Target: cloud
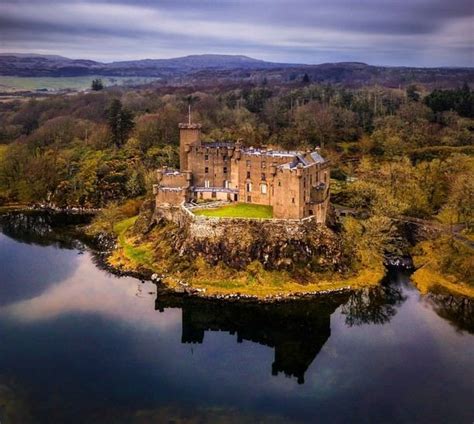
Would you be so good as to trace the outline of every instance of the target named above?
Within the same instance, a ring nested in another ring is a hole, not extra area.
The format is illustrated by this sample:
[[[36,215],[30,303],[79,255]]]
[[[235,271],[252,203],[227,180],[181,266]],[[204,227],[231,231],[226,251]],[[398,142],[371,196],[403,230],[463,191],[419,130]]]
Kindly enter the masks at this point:
[[[32,51],[111,61],[149,57],[173,57],[185,54],[208,53],[246,54],[269,60],[311,63],[345,60],[357,60],[376,64],[423,65],[474,65],[472,45],[474,18],[474,9],[470,1],[454,0],[447,2],[443,0],[361,0],[356,3],[352,0],[259,0],[247,0],[218,2],[209,0],[169,1],[103,1],[99,2],[71,0],[42,1],[20,1],[4,0],[0,5],[0,48],[4,51]]]

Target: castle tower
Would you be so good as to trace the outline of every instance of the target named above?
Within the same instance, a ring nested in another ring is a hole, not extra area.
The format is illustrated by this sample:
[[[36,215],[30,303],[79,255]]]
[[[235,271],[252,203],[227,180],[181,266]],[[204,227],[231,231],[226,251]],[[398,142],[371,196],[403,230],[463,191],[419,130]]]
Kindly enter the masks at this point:
[[[190,122],[188,123],[183,123],[179,124],[180,134],[180,171],[183,172],[188,170],[188,155],[191,149],[191,145],[200,145],[201,124],[195,124]]]

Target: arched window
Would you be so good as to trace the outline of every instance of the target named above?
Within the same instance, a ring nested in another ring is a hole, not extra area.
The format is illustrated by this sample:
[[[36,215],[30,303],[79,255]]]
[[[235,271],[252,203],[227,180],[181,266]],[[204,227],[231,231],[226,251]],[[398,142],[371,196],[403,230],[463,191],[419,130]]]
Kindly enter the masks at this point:
[[[263,194],[267,194],[267,184],[262,183],[260,186],[261,190],[262,195]]]

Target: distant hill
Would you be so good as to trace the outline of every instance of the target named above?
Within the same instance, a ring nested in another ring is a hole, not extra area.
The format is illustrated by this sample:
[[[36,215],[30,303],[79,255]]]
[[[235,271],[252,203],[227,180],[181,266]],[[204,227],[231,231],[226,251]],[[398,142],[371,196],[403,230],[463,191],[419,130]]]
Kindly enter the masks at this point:
[[[291,65],[273,63],[238,55],[194,55],[169,59],[149,59],[103,63],[91,60],[71,59],[60,56],[53,56],[47,55],[6,53],[8,54],[0,54],[0,75],[38,77],[63,77],[93,75],[116,76],[161,76],[174,72],[181,75],[192,71],[201,70],[260,69],[266,69],[278,67],[286,67]]]
[[[259,82],[265,79],[270,82],[285,83],[300,82],[305,74],[314,82],[354,85],[377,84],[396,87],[414,83],[420,83],[434,87],[447,87],[459,85],[466,82],[474,85],[474,68],[427,68],[370,66],[364,63],[352,62],[330,63],[315,65],[294,64],[269,62],[240,55],[219,55],[215,54],[195,55],[169,59],[148,59],[107,63],[81,59],[72,59],[60,56],[48,55],[5,53],[0,55],[0,75],[5,76],[30,77],[69,77],[94,75],[114,77],[157,77],[170,84],[209,83],[235,81]]]

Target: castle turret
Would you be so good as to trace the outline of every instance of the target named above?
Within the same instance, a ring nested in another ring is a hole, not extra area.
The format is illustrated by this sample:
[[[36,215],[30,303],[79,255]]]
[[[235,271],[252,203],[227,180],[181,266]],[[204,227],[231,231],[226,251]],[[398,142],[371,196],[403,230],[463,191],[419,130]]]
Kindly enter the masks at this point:
[[[180,135],[180,171],[188,170],[188,154],[191,150],[191,146],[196,145],[200,145],[201,124],[189,123],[179,123]]]

